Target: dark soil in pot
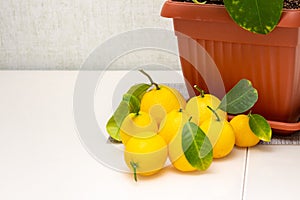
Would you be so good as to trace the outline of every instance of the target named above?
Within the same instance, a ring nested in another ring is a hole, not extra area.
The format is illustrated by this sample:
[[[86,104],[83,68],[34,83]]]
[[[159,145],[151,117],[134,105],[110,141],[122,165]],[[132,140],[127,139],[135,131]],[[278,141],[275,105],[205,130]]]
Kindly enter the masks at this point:
[[[283,8],[288,9],[299,9],[300,7],[300,0],[284,0]],[[207,4],[218,4],[223,5],[223,0],[207,0],[206,3]],[[193,1],[191,0],[172,0],[174,1],[185,2],[189,2],[193,3]],[[198,1],[201,2],[200,0]]]

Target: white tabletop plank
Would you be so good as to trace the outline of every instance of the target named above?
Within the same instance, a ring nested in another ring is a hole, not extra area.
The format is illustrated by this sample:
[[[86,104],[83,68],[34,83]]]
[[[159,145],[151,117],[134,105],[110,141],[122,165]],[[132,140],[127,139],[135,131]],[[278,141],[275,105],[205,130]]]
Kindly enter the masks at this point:
[[[83,199],[96,200],[102,199],[108,194],[116,198],[129,199],[152,199],[158,197],[173,199],[187,199],[191,198],[208,199],[241,199],[242,193],[246,150],[236,148],[226,159],[215,160],[206,172],[196,173],[180,173],[169,167],[161,171],[158,175],[147,178],[140,178],[137,183],[133,181],[132,175],[120,172],[103,165],[95,159],[92,152],[88,152],[89,148],[82,145],[74,120],[73,99],[74,89],[78,72],[72,71],[0,71],[0,199],[12,200],[27,199],[33,200],[48,199],[65,199],[79,200]],[[118,98],[121,91],[116,90],[125,90],[133,82],[146,81],[145,77],[126,81],[122,84],[122,79],[127,76],[127,71],[119,72],[107,72],[98,82],[95,93],[95,113],[100,128],[99,133],[106,134],[104,126],[114,107],[111,98]],[[158,76],[161,82],[179,82],[173,77],[169,77],[165,75]],[[153,72],[154,77],[162,72]]]
[[[300,165],[300,145],[260,145],[256,147],[249,149],[247,165],[245,189],[244,192],[244,199],[251,200],[263,200],[268,199],[277,200],[284,199],[295,200],[299,199],[299,195],[300,175],[299,171]]]

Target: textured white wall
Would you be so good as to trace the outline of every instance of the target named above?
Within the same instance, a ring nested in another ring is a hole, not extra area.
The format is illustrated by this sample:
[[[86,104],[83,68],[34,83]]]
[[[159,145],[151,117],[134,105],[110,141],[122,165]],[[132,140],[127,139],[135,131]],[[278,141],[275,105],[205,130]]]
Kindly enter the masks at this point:
[[[146,27],[158,27],[172,30],[172,24],[171,20],[160,17],[160,10],[165,0],[58,0],[0,0],[0,69],[78,69],[83,62],[93,50],[104,41],[113,36],[123,32]],[[157,54],[145,51],[139,56],[128,56],[121,61],[115,62],[113,68],[119,69],[127,67],[134,64],[140,58],[145,56],[150,59],[156,59],[156,62],[176,64],[174,56]]]

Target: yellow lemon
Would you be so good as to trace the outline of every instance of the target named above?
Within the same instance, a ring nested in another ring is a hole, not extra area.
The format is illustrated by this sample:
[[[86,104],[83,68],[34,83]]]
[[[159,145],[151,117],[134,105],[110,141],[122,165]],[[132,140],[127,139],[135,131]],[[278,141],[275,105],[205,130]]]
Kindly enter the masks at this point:
[[[249,117],[246,115],[242,114],[234,117],[230,122],[231,126],[232,125],[235,135],[235,144],[240,147],[248,147],[255,146],[260,140],[252,131],[250,128],[249,123]]]
[[[214,116],[213,112],[208,108],[209,105],[212,109],[216,109],[219,105],[220,101],[216,96],[209,94],[201,94],[198,96],[193,97],[187,102],[185,110],[193,117],[193,121],[195,121],[199,126],[206,120]],[[227,113],[219,109],[216,112],[221,119],[227,119]]]
[[[182,148],[182,134],[179,130],[173,139],[169,144],[168,148],[169,152],[169,158],[172,164],[177,170],[185,172],[196,171],[197,169],[195,168],[190,164],[185,156],[185,155]]]
[[[167,144],[171,143],[170,142],[178,132],[182,131],[182,129],[184,125],[189,119],[189,117],[185,111],[181,109],[176,109],[166,114],[159,127],[159,129],[158,134],[164,138]]]
[[[159,124],[167,113],[175,109],[185,108],[186,102],[184,98],[176,89],[168,87],[169,86],[163,85],[159,85],[156,87],[154,87],[150,90],[146,92],[143,96],[141,100],[140,110],[151,114],[157,122]]]
[[[234,131],[232,127],[228,121],[223,119],[219,120],[216,120],[212,118],[203,122],[200,126],[201,130],[202,129],[209,139],[213,147],[213,158],[221,158],[227,156],[232,150],[235,144],[235,138]]]
[[[181,110],[174,110],[167,114],[163,121],[162,121],[158,134],[162,136],[167,142],[169,144],[168,146],[169,158],[172,164],[177,170],[185,172],[198,170],[192,166],[188,161],[185,156],[182,147],[182,132],[183,126],[187,123],[189,119],[189,115],[183,110],[179,109]]]
[[[178,157],[175,161],[172,162],[172,165],[178,170],[184,172],[190,172],[198,170],[195,168],[189,163],[184,154],[182,154],[182,155]]]
[[[143,133],[146,133],[150,131],[155,132],[159,131],[158,130],[158,126],[156,122],[150,114],[142,111],[141,111],[137,113],[130,113],[123,121],[120,130],[120,134],[121,140],[123,144],[126,144],[130,138],[134,136],[137,137],[149,137]]]
[[[152,136],[145,138],[138,138],[134,137],[130,138],[125,147],[124,154],[124,158],[127,165],[134,174],[136,179],[136,174],[147,176],[151,175],[156,173],[163,168],[167,159],[168,152],[167,145],[163,138],[159,135],[158,135],[153,132]],[[150,136],[150,133],[145,134]]]

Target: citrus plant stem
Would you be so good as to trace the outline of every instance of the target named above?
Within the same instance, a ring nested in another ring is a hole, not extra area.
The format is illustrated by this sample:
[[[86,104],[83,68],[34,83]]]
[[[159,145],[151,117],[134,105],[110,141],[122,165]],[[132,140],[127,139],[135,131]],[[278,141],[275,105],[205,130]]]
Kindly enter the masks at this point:
[[[217,121],[221,121],[219,116],[218,115],[216,111],[209,106],[207,104],[207,108],[211,110],[213,112],[217,119]]]
[[[194,85],[194,88],[200,93],[199,96],[203,98],[205,93],[204,90],[201,89],[198,85]]]
[[[137,175],[136,170],[138,166],[137,167],[137,163],[136,163],[132,161],[131,160],[130,164],[133,169],[134,177],[134,179],[137,183]]]
[[[149,80],[151,84],[155,86],[158,91],[160,89],[157,83],[154,82],[150,75],[146,73],[143,69],[139,69],[140,72],[146,76]]]

